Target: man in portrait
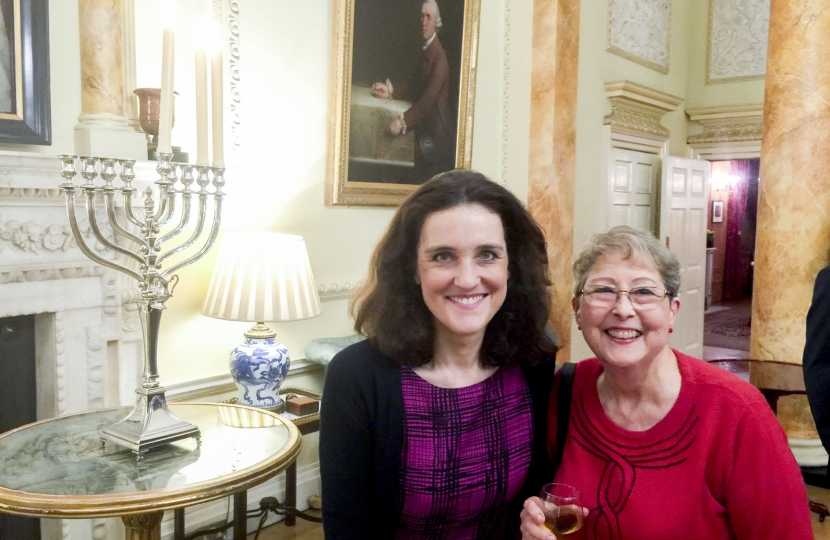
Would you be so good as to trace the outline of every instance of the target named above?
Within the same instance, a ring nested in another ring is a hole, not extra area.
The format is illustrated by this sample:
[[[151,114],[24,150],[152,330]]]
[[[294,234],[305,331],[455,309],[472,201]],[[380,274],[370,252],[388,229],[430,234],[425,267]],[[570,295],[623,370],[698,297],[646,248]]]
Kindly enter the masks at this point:
[[[375,82],[372,87],[372,96],[382,99],[405,99],[414,103],[411,107],[392,120],[388,127],[391,136],[398,136],[413,130],[415,135],[414,161],[416,169],[425,179],[439,172],[455,168],[455,119],[452,115],[449,97],[450,89],[449,66],[447,56],[437,33],[442,25],[439,7],[436,0],[423,0],[420,16],[422,37],[424,41],[418,62],[408,84],[395,81]]]

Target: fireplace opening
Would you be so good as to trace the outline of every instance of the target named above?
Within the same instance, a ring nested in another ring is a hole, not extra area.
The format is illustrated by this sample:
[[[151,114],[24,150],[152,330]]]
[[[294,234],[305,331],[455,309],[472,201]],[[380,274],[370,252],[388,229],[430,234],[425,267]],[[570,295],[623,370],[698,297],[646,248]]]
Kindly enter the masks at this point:
[[[14,317],[0,318],[0,433],[10,430],[37,420],[37,391],[35,349],[35,315],[27,315]],[[21,517],[0,513],[0,540],[37,540],[41,538],[39,519]]]

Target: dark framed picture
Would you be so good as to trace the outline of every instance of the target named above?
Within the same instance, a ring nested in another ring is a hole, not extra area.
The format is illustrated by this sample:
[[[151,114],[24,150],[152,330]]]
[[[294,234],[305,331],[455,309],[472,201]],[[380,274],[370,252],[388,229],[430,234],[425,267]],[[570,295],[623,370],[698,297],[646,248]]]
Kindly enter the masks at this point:
[[[712,223],[718,223],[723,221],[723,212],[724,206],[723,201],[712,201]]]
[[[469,168],[471,163],[472,129],[480,0],[334,0],[330,116],[326,201],[330,205],[397,205],[419,185],[437,173],[455,168]]]
[[[26,144],[51,145],[51,108],[50,103],[48,2],[41,0],[0,0],[0,88],[0,142]]]

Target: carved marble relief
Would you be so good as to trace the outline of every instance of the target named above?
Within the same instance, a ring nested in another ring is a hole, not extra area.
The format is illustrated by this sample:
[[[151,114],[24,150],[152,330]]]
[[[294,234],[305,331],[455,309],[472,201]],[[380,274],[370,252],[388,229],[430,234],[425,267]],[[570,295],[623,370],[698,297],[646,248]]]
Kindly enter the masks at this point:
[[[21,251],[37,254],[44,252],[67,252],[71,250],[77,251],[77,245],[71,231],[69,224],[57,222],[50,223],[37,220],[21,221],[17,219],[6,220],[0,214],[0,253],[8,246]],[[108,239],[112,239],[112,231],[108,224],[103,210],[96,209],[96,213],[101,230]],[[92,235],[89,221],[81,217],[78,221],[80,232],[89,239]],[[100,253],[108,250],[99,242],[94,242],[94,248]]]
[[[723,82],[761,78],[765,76],[767,46],[769,26],[770,0],[711,0],[710,9],[707,82]]]
[[[242,144],[241,86],[240,51],[240,0],[212,0],[213,18],[223,24],[228,40],[226,52],[228,57],[228,73],[230,77],[228,86],[230,97],[230,150],[233,154],[237,154]]]
[[[608,50],[619,55],[663,73],[668,73],[670,64],[670,33],[671,7],[670,0],[609,0]]]

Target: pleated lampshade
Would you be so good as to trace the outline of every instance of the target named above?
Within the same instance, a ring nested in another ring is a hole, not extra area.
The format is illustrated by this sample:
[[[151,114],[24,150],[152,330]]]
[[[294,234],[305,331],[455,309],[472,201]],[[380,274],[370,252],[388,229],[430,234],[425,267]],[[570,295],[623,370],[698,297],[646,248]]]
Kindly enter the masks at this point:
[[[201,313],[207,316],[224,320],[258,322],[273,321],[291,321],[315,317],[323,313],[304,240],[299,236],[266,232],[251,233],[228,233],[222,240],[208,292]]]

